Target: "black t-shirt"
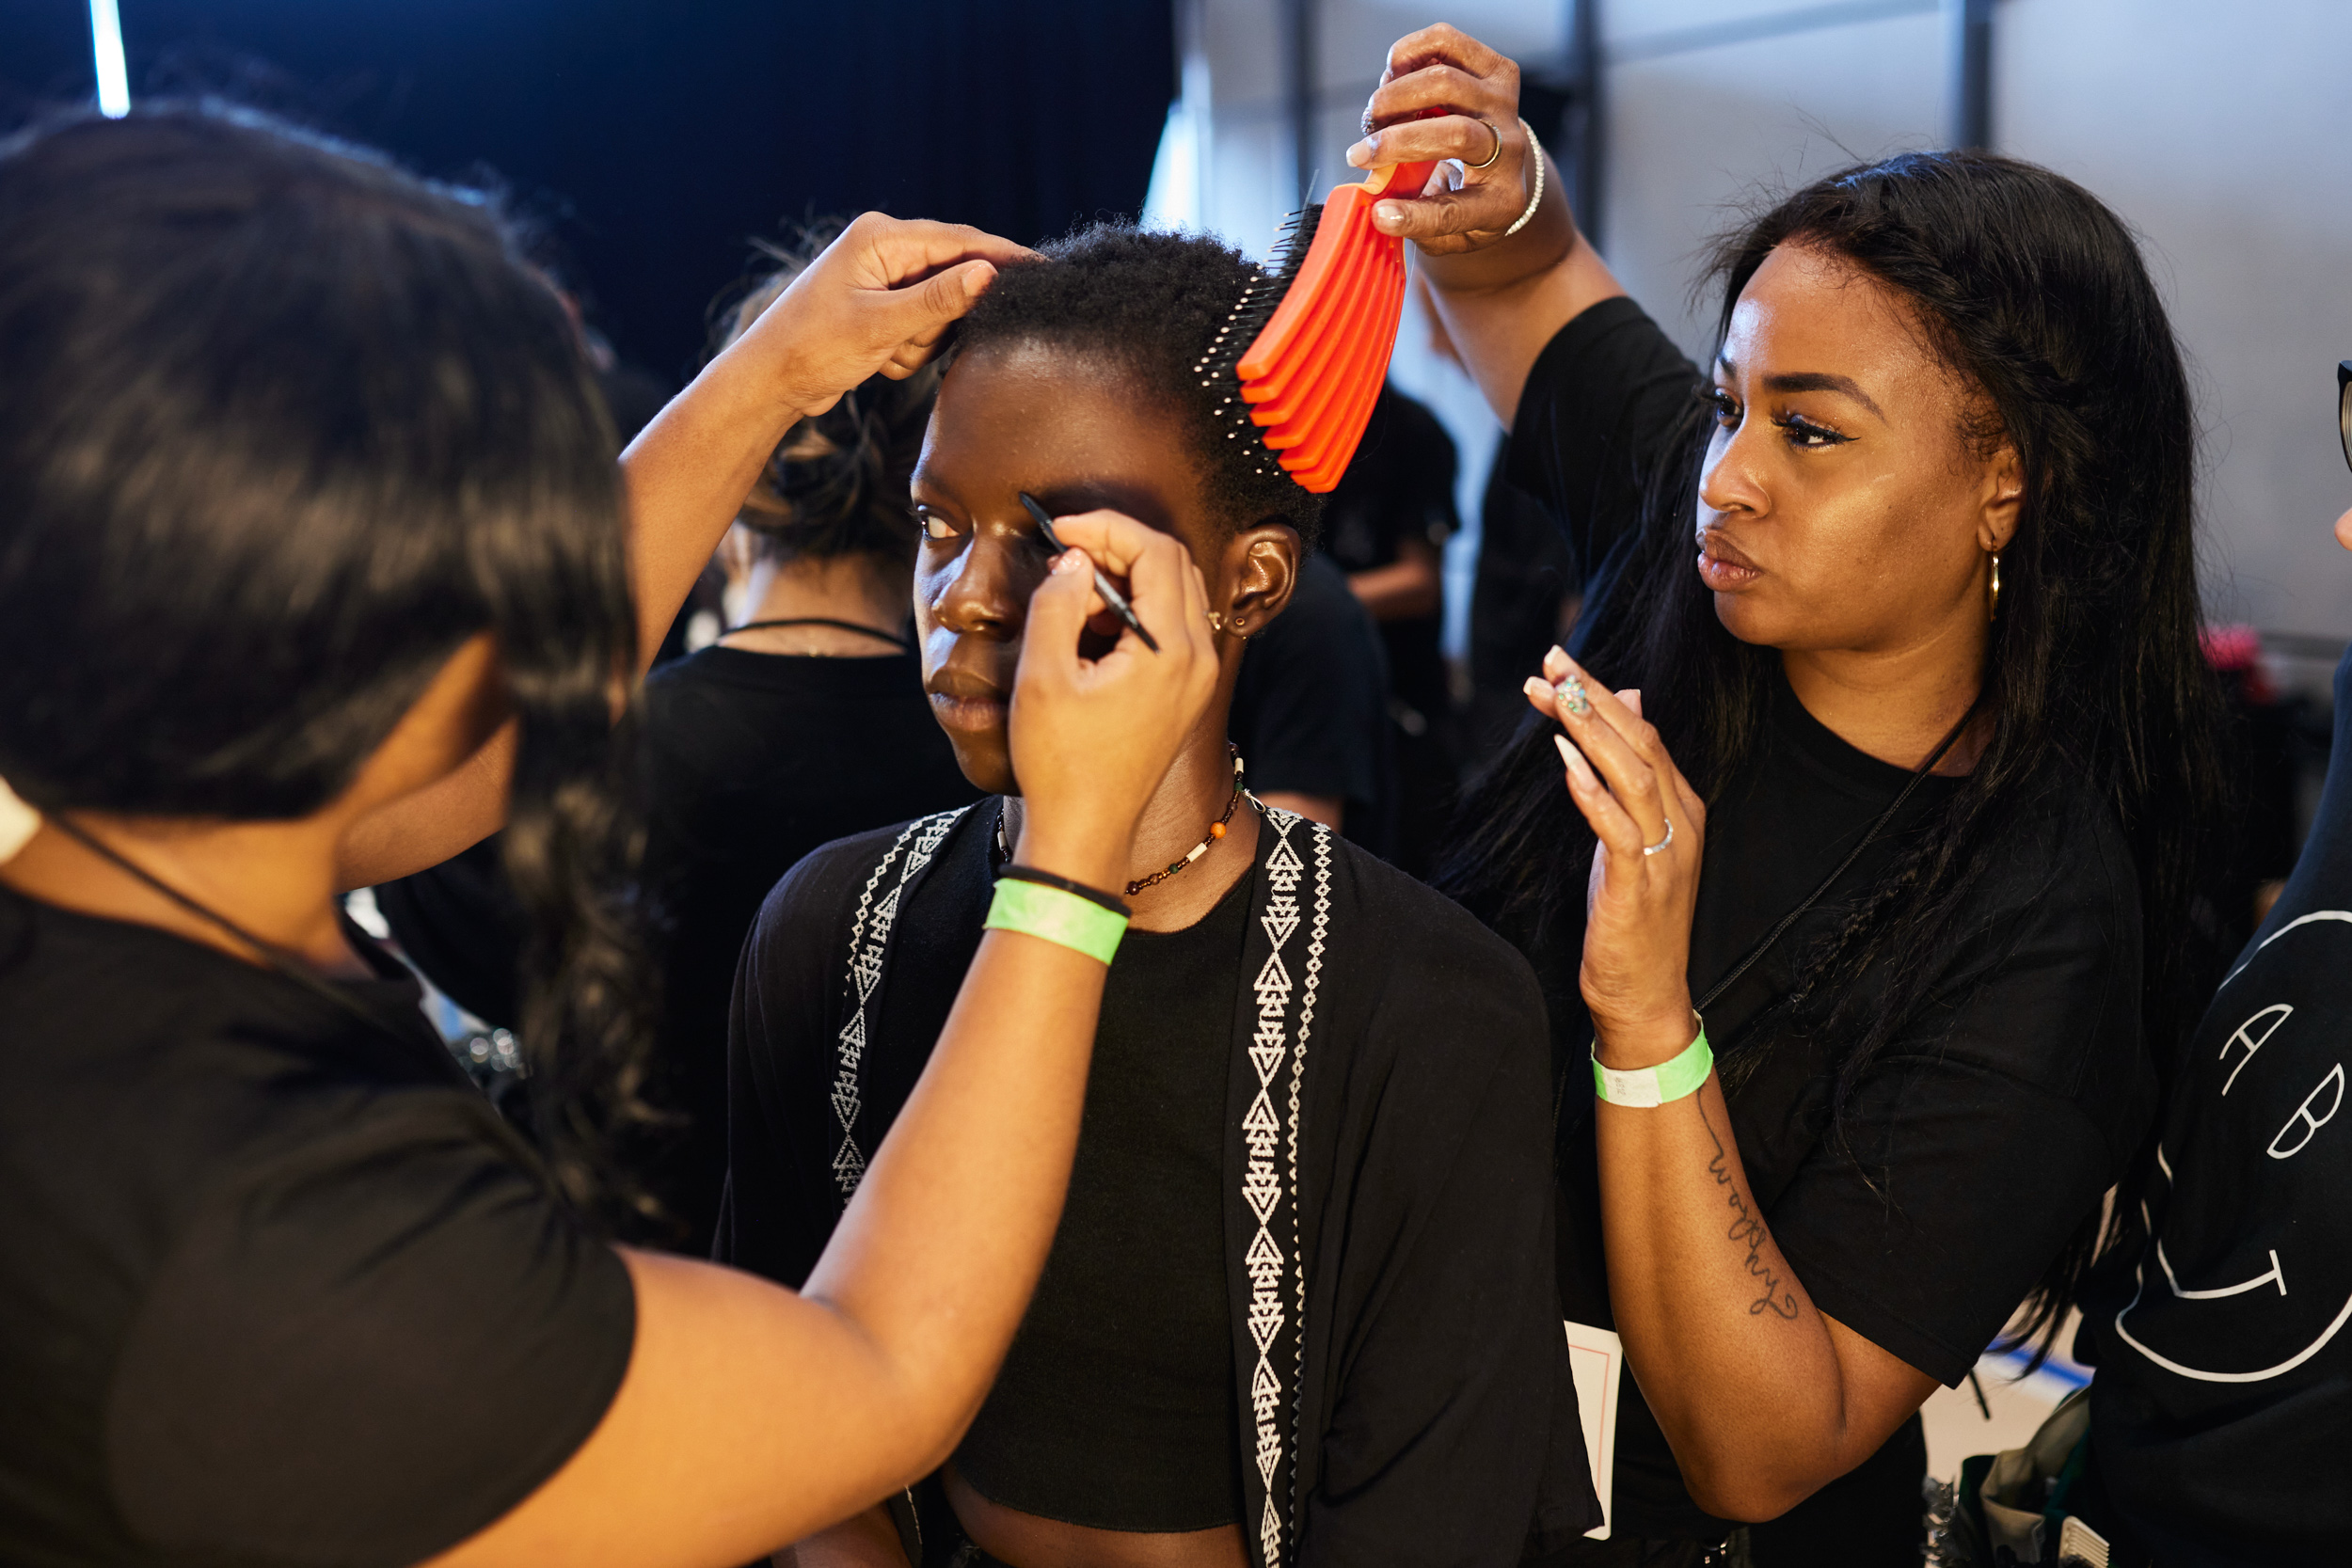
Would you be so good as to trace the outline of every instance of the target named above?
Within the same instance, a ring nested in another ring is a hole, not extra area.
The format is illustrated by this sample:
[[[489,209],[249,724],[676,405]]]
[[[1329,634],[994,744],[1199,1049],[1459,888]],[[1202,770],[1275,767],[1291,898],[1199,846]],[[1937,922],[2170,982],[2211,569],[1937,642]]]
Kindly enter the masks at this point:
[[[657,669],[645,680],[644,708],[647,838],[641,879],[650,895],[663,1000],[659,1097],[686,1115],[687,1126],[647,1180],[688,1230],[681,1250],[708,1254],[725,1167],[725,1033],[735,964],[765,895],[806,852],[837,837],[976,800],[928,705],[916,656],[842,657],[779,656],[715,645]],[[503,879],[477,852],[393,885],[378,896],[395,935],[422,972],[462,1002],[484,972],[503,975],[510,1006],[522,937]],[[512,1012],[487,1020],[512,1025]]]
[[[394,1568],[447,1549],[510,1511],[566,1461],[600,1419],[627,1368],[634,1335],[634,1296],[619,1256],[570,1221],[525,1150],[421,1021],[413,980],[342,988],[376,1025],[283,977],[151,928],[75,915],[0,889],[0,1539],[12,1564],[257,1563]]]
[[[699,1255],[709,1250],[725,1168],[727,1020],[736,964],[765,895],[803,855],[835,838],[977,800],[924,696],[917,656],[835,657],[782,656],[713,646],[654,672],[645,682],[648,840],[643,878],[659,912],[665,1001],[662,1049],[672,1074],[669,1098],[691,1117],[691,1130],[663,1185],[694,1229],[689,1246]]]
[[[2319,812],[2287,886],[2193,1034],[2169,1104],[2148,1210],[2153,1239],[2136,1272],[2085,1303],[2085,1338],[2095,1350],[2090,1451],[2118,1523],[2169,1568],[2342,1561],[2352,1550],[2352,1116],[2344,1116],[2352,1012],[2352,656],[2335,673],[2335,753]]]
[[[1419,540],[1439,550],[1460,525],[1454,495],[1457,460],[1452,438],[1428,408],[1388,385],[1382,389],[1359,450],[1325,503],[1322,549],[1348,575],[1395,563],[1406,540]],[[1440,649],[1441,614],[1379,623],[1395,695],[1422,714],[1434,718],[1447,711],[1447,689]]]
[[[1220,1003],[1214,1041],[1225,1064],[1214,1274],[1223,1291],[1248,1553],[1257,1561],[1270,1473],[1295,1564],[1517,1563],[1530,1534],[1575,1536],[1596,1519],[1549,1264],[1549,1100],[1539,1007],[1524,962],[1452,904],[1339,837],[1272,813],[1262,822],[1244,933],[1220,976],[1194,983]],[[732,1164],[720,1243],[724,1260],[790,1284],[805,1280],[871,1157],[920,1081],[984,932],[997,812],[985,803],[961,815],[853,838],[813,853],[770,895],[739,970],[733,1036]],[[1120,999],[1122,969],[1166,956],[1157,941],[1118,956],[1105,994],[1105,1021],[1150,998]],[[1076,1189],[1119,1170],[1080,1162],[1070,1213],[1093,1207]],[[1065,1407],[1121,1398],[1125,1385],[1064,1393]],[[1169,937],[1186,969],[1217,949]],[[1176,1259],[1152,1258],[1149,1278],[1163,1282]]]
[[[1105,985],[1075,1160],[1060,1224],[1034,1297],[990,1396],[957,1452],[960,1474],[986,1497],[1033,1514],[1106,1529],[1186,1532],[1236,1522],[1242,1515],[1238,1394],[1232,1371],[1222,1231],[1224,1127],[1233,978],[1244,944],[1250,879],[1243,877],[1207,917],[1178,932],[1128,931]]]
[[[1346,805],[1342,830],[1350,840],[1386,858],[1392,852],[1397,801],[1391,727],[1387,711],[1388,679],[1386,654],[1375,625],[1338,568],[1320,554],[1303,560],[1298,583],[1284,612],[1249,640],[1229,717],[1229,735],[1244,755],[1250,789],[1342,798]]]
[[[2137,874],[2119,826],[2088,789],[2057,784],[2003,821],[1926,1006],[1861,1079],[1845,1114],[1851,1158],[1824,1137],[1836,1069],[1828,1045],[1762,1015],[1789,990],[1804,957],[1834,933],[1919,833],[1934,832],[1957,781],[1931,777],[1833,890],[1707,1010],[1744,1168],[1777,1242],[1819,1308],[1947,1386],[1957,1385],[2138,1148],[2153,1121],[2157,1082],[2140,1023],[2140,923]],[[1910,773],[1862,753],[1812,718],[1783,679],[1775,682],[1758,748],[1711,807],[1689,966],[1693,997],[1702,997],[1838,864],[1909,781]],[[1610,581],[1639,522],[1640,474],[1629,454],[1659,450],[1663,434],[1620,414],[1647,405],[1651,421],[1678,418],[1695,373],[1629,300],[1597,305],[1565,326],[1535,365],[1514,435],[1515,473],[1567,524],[1578,553]],[[1542,928],[1515,931],[1546,990],[1565,1094],[1562,1122],[1561,1291],[1570,1319],[1610,1327],[1587,1056],[1592,1028],[1576,980],[1583,935],[1581,905]],[[1618,1430],[1613,1529],[1625,1534],[1706,1538],[1723,1530],[1691,1501],[1655,1420],[1629,1378]]]

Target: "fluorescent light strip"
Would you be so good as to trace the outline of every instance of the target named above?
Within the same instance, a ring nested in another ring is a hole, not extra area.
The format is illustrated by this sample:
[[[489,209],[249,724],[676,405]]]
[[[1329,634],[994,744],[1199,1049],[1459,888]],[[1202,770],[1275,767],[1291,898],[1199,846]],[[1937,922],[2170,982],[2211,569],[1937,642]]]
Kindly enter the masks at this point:
[[[90,0],[90,18],[100,112],[108,118],[122,118],[130,112],[131,101],[118,5],[118,0]]]

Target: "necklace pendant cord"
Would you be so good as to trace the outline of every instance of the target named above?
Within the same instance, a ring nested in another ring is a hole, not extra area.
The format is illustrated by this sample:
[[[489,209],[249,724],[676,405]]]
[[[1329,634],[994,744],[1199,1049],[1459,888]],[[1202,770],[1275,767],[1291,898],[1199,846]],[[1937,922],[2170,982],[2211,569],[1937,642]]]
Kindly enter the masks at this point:
[[[1232,758],[1233,789],[1222,815],[1211,824],[1205,836],[1184,855],[1145,877],[1125,884],[1125,894],[1131,897],[1183,871],[1202,857],[1217,840],[1226,836],[1237,807],[1248,793],[1244,785],[1245,764],[1237,749],[1229,742],[1229,751]],[[996,827],[996,850],[1000,863],[1009,862],[1011,853],[1005,824],[1005,814],[1000,810]]]
[[[299,955],[250,931],[213,907],[178,889],[59,812],[46,815],[45,820],[85,848],[186,912],[205,922],[254,951],[268,968],[346,1014],[407,1045],[409,1038],[332,982]]]
[[[1158,883],[1182,872],[1203,856],[1216,840],[1226,836],[1232,818],[1246,792],[1244,785],[1244,763],[1237,749],[1229,744],[1233,763],[1233,789],[1222,815],[1211,824],[1205,836],[1184,856],[1146,877],[1127,883],[1125,891],[1131,897]]]

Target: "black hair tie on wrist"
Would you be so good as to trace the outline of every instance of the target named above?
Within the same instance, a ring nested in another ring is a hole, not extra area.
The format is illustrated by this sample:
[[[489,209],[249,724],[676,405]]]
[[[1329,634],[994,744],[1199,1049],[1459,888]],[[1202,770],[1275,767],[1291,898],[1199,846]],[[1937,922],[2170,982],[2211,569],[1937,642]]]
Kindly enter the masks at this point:
[[[1009,864],[997,871],[998,878],[1025,881],[1057,889],[1089,900],[1123,918],[1132,918],[1132,908],[1119,895],[1039,869],[1018,864]]]

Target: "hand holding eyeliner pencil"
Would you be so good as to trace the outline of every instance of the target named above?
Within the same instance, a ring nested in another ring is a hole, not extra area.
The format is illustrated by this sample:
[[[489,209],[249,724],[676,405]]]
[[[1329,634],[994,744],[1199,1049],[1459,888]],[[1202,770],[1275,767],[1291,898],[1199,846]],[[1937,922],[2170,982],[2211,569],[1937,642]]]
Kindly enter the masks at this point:
[[[1112,610],[1154,653],[1160,651],[1158,643],[1144,627],[1125,597],[1118,591],[1098,564],[1093,567],[1093,585]],[[1058,554],[1067,548],[1055,532],[1049,513],[1027,492],[1019,492],[1017,498],[1038,526],[1046,544]]]

